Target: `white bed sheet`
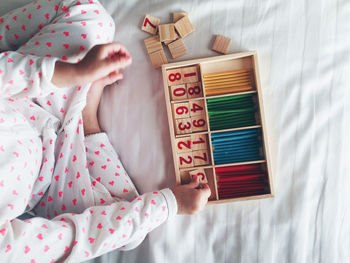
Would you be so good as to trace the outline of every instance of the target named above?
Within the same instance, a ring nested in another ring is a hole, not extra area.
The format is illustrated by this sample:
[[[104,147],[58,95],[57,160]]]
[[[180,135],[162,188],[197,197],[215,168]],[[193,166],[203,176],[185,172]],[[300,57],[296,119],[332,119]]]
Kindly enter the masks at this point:
[[[100,0],[115,19],[117,26],[116,40],[123,42],[133,55],[133,65],[125,71],[125,79],[116,86],[107,88],[103,96],[100,114],[102,124],[120,155],[125,166],[141,193],[173,185],[175,181],[167,118],[160,70],[154,70],[149,62],[143,41],[149,35],[139,29],[145,14],[149,13],[160,18],[162,23],[170,22],[172,11],[187,11],[197,31],[184,39],[189,54],[175,61],[218,55],[210,50],[214,34],[222,34],[232,39],[230,52],[254,50],[258,51],[268,133],[275,184],[275,198],[256,201],[241,202],[209,206],[202,212],[194,216],[177,216],[152,232],[139,247],[132,251],[123,252],[115,251],[89,262],[117,262],[121,263],[142,262],[170,263],[177,262],[279,262],[349,262],[350,254],[350,149],[349,133],[350,94],[350,2],[346,0],[291,1],[283,0],[255,0],[217,1],[211,0],[171,1]],[[1,2],[1,13],[18,6],[28,0]]]

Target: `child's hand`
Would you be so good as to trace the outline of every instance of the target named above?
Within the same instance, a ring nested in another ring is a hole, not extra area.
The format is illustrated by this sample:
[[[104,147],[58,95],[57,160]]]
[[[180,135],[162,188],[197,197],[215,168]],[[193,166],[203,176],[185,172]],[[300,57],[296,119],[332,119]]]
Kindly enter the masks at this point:
[[[199,184],[198,180],[198,176],[194,175],[190,183],[185,185],[180,185],[176,186],[171,189],[173,192],[176,198],[178,206],[178,214],[193,214],[203,209],[206,204],[211,193],[209,186],[206,184]]]
[[[73,64],[60,61],[56,62],[54,74],[52,78],[52,83],[59,87],[65,87],[86,84],[90,82],[101,81],[106,85],[111,84],[116,81],[123,78],[123,76],[120,71],[131,64],[132,60],[130,55],[126,48],[121,44],[117,42],[94,46],[79,63]]]

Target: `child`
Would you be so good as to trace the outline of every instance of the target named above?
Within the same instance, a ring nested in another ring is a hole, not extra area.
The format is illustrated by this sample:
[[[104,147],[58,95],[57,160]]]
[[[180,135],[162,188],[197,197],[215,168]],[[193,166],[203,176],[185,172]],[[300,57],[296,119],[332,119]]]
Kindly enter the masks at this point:
[[[126,48],[118,43],[112,43],[114,32],[114,22],[97,0],[39,0],[0,17],[0,116],[0,252],[4,262],[20,262],[24,260],[32,262],[78,262],[93,258],[117,248],[131,249],[139,244],[147,233],[175,214],[193,214],[203,208],[210,194],[208,185],[199,185],[196,177],[190,184],[139,195],[105,134],[100,129],[97,118],[97,109],[104,87],[124,77],[120,71],[131,64],[131,58]],[[16,218],[26,212],[35,216],[27,221]]]

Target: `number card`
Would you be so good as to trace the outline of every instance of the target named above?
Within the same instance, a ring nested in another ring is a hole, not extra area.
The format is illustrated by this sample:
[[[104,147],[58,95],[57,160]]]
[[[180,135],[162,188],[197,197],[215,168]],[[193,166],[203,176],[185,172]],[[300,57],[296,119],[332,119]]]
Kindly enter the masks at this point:
[[[207,165],[209,164],[209,155],[208,150],[197,150],[199,151],[194,151],[192,152],[193,158],[194,166],[198,166]]]
[[[191,134],[192,151],[193,150],[201,150],[208,149],[208,144],[207,135],[205,134]]]
[[[156,34],[158,26],[160,23],[160,19],[159,19],[148,14],[147,14],[144,19],[143,22],[141,29],[144,31],[154,35],[155,34]]]
[[[192,151],[192,145],[191,138],[189,135],[188,137],[184,137],[176,139],[175,138],[176,148],[176,152],[179,153],[189,152]]]
[[[188,98],[190,99],[194,98],[203,97],[203,93],[201,83],[199,82],[195,82],[197,83],[191,83],[186,85],[188,94]]]
[[[198,82],[199,80],[198,71],[198,67],[196,66],[190,66],[192,67],[188,67],[182,68],[183,83],[187,83]]]
[[[172,105],[173,109],[173,111],[174,119],[185,118],[189,118],[190,116],[190,112],[189,107],[190,109],[190,103],[186,102],[184,103],[175,103]]]
[[[194,166],[192,152],[188,152],[186,153],[182,153],[178,154],[178,164],[180,168],[192,167]]]
[[[204,169],[199,169],[191,171],[190,170],[189,174],[191,178],[195,175],[197,175],[199,178],[199,183],[204,183],[202,184],[208,183],[207,177],[205,172]]]
[[[184,119],[179,119],[175,120],[175,127],[176,133],[177,135],[181,134],[185,134],[193,132],[192,131],[192,127],[191,120],[190,118],[186,118]]]
[[[172,69],[167,71],[167,75],[168,85],[171,86],[176,85],[183,84],[182,71],[181,69]]]
[[[206,120],[205,115],[201,115],[203,116],[197,116],[191,117],[192,128],[192,132],[196,132],[205,131],[208,129]]]
[[[194,101],[190,101],[189,104],[189,113],[191,117],[194,116],[205,116],[205,107],[204,100],[196,100]]]
[[[182,85],[172,86],[170,86],[170,94],[171,100],[173,100],[174,101],[187,99],[187,90],[185,85],[183,83]]]

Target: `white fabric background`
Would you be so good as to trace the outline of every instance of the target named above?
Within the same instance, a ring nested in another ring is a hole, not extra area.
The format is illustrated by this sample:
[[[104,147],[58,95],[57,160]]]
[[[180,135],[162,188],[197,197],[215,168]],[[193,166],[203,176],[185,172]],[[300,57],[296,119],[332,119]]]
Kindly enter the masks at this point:
[[[175,183],[163,90],[160,70],[154,70],[149,62],[143,42],[149,35],[139,29],[146,12],[159,17],[164,24],[171,21],[170,13],[174,11],[187,11],[196,29],[194,33],[184,39],[189,54],[175,61],[218,55],[210,49],[215,34],[222,34],[232,38],[231,52],[254,50],[258,51],[268,133],[275,184],[275,198],[270,199],[209,206],[202,212],[194,216],[178,216],[152,232],[140,246],[132,251],[111,253],[89,262],[155,262],[159,263],[188,262],[299,262],[349,262],[350,252],[350,141],[349,136],[350,100],[350,2],[346,0],[268,0],[242,0],[228,1],[220,0],[163,1],[101,0],[116,22],[117,28],[116,40],[123,42],[133,55],[133,65],[125,71],[125,79],[115,87],[108,87],[104,93],[100,113],[102,125],[119,153],[126,168],[141,193],[169,186]],[[1,0],[1,14],[30,0],[7,1]]]

